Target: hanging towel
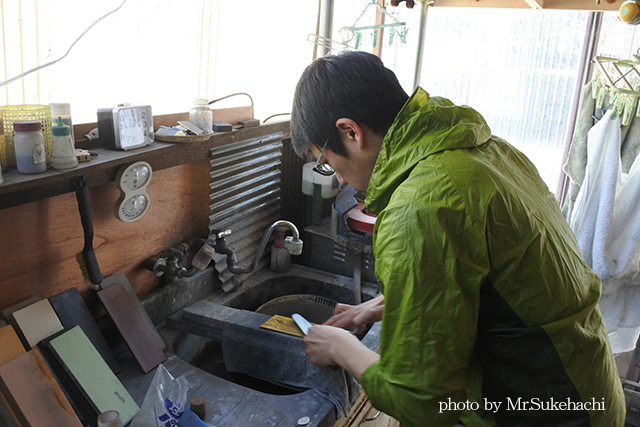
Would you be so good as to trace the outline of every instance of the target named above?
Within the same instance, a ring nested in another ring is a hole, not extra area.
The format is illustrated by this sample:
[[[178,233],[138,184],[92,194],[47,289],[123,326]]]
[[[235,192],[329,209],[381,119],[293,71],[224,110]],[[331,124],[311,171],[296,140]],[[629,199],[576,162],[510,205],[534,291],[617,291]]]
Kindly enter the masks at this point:
[[[570,219],[570,225],[577,238],[585,260],[601,278],[603,290],[600,306],[614,353],[634,350],[640,330],[640,161],[634,160],[628,173],[622,172],[620,118],[612,118],[609,110],[602,119],[589,130],[587,138],[587,162],[583,182],[576,199]]]
[[[562,212],[566,220],[570,220],[577,195],[583,183],[587,161],[587,134],[594,124],[602,118],[607,108],[600,109],[596,108],[596,102],[592,96],[592,81],[583,87],[579,104],[577,118],[567,159],[562,169],[570,180],[568,189],[563,201]],[[628,173],[633,162],[640,151],[640,120],[632,120],[631,124],[620,128],[622,141],[621,148],[622,172]],[[609,96],[606,95],[604,105],[609,105]]]

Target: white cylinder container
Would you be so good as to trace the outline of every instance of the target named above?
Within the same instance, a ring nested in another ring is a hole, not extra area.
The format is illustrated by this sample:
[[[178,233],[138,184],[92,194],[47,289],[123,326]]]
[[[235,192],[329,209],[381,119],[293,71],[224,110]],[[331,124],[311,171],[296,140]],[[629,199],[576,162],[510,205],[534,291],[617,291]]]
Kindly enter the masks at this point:
[[[75,149],[74,142],[71,135],[71,131],[70,127],[66,125],[60,126],[52,126],[52,145],[50,163],[53,168],[57,170],[67,169],[75,167],[78,162],[75,153]]]
[[[337,195],[339,191],[339,183],[335,174],[329,175],[330,176],[323,175],[313,170],[316,163],[314,162],[310,162],[303,165],[302,182],[302,191],[305,195],[312,196],[314,195],[314,184],[320,185],[321,189],[321,198],[327,199]]]
[[[70,104],[66,103],[50,103],[49,106],[51,109],[51,113],[52,125],[60,125],[59,120],[60,119],[63,125],[66,125],[70,127],[72,140],[75,141],[71,113]]]
[[[122,427],[123,425],[120,416],[118,412],[114,410],[109,410],[100,414],[97,419],[98,427]]]
[[[24,174],[33,174],[45,172],[47,167],[44,137],[41,131],[43,122],[31,120],[33,121],[17,121],[13,122],[14,133],[14,145],[18,172]]]

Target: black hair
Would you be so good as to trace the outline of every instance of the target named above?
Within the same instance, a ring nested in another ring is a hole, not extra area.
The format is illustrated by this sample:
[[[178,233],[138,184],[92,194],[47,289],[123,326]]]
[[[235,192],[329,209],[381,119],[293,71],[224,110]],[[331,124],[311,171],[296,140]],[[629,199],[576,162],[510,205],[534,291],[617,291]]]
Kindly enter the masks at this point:
[[[306,68],[296,86],[291,116],[291,137],[294,150],[300,157],[307,153],[310,143],[320,150],[324,146],[336,154],[344,157],[348,156],[335,123],[338,118],[349,118],[361,125],[365,125],[378,135],[384,136],[408,98],[407,94],[401,86],[395,74],[384,66],[380,58],[372,54],[359,51],[343,51],[339,54],[322,57],[316,60]]]

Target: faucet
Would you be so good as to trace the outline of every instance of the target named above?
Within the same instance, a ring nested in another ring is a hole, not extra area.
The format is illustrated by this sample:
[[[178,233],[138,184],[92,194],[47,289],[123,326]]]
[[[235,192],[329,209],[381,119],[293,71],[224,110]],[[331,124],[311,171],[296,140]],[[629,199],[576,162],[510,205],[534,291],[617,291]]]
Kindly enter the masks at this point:
[[[204,244],[204,239],[196,239],[191,242],[183,242],[175,246],[165,250],[154,256],[144,261],[145,267],[159,277],[165,275],[165,284],[169,284],[179,278],[189,277],[200,271],[192,266],[189,270],[183,266],[189,254],[193,254],[197,248]]]
[[[245,274],[253,271],[256,267],[268,243],[270,237],[274,230],[279,227],[287,227],[294,235],[285,237],[284,248],[292,255],[300,255],[302,251],[303,241],[299,238],[299,234],[298,230],[294,224],[285,220],[278,220],[269,227],[263,236],[257,251],[251,264],[245,267],[241,267],[237,265],[238,260],[234,251],[228,247],[225,237],[231,234],[231,230],[213,230],[211,234],[199,251],[197,252],[192,261],[192,265],[199,270],[206,268],[213,257],[214,253],[226,255],[227,259],[227,270],[234,274]]]

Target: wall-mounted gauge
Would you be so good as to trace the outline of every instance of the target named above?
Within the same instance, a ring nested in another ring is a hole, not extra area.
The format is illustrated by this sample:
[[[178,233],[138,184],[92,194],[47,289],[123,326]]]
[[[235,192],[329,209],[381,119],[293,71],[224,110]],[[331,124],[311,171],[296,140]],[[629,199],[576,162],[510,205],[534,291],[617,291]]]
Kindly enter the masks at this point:
[[[149,183],[152,176],[152,169],[148,162],[138,161],[127,166],[123,166],[118,172],[116,179],[116,184],[121,194],[115,206],[115,214],[117,218],[125,222],[132,222],[137,220],[143,216],[149,208],[150,202],[150,198],[145,189]]]

